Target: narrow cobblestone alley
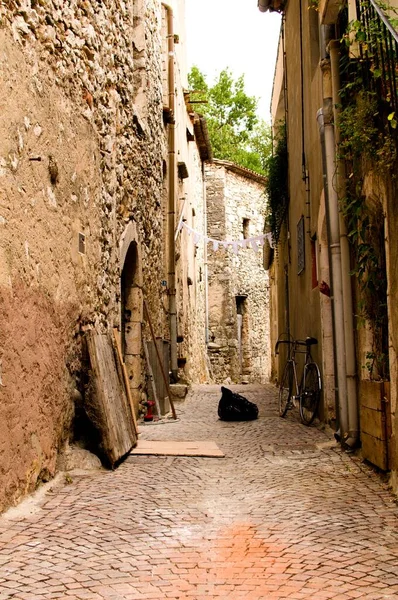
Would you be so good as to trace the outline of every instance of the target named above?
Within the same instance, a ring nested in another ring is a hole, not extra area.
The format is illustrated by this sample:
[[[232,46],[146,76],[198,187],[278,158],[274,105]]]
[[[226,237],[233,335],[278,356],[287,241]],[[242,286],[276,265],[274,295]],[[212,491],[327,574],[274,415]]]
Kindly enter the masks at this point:
[[[275,387],[250,385],[232,387],[259,405],[260,415],[257,421],[242,423],[226,423],[218,420],[217,407],[220,394],[219,386],[196,386],[183,404],[177,404],[178,421],[141,426],[140,440],[214,440],[225,453],[225,458],[130,456],[117,470],[72,474],[72,481],[53,485],[32,514],[14,519],[4,516],[0,520],[0,600],[72,599],[97,600],[240,598],[258,599],[307,598],[336,600],[398,598],[398,508],[387,487],[375,473],[357,458],[342,453],[328,432],[302,426],[292,412],[284,421],[277,416]]]

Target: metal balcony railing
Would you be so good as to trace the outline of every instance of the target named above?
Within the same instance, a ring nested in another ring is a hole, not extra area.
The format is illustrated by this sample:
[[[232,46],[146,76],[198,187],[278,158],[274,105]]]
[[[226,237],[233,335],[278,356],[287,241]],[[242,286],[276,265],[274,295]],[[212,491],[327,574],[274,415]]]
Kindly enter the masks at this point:
[[[398,34],[389,18],[375,0],[357,0],[358,18],[360,22],[360,28],[357,33],[357,38],[360,43],[360,50],[363,66],[363,80],[368,91],[374,92],[391,107],[392,111],[398,112]]]

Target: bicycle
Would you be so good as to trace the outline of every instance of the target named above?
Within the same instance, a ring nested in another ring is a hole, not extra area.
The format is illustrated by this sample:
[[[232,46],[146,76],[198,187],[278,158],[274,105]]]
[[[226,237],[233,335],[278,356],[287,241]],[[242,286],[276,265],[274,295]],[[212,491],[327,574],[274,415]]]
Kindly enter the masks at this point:
[[[312,424],[316,416],[320,400],[321,390],[321,379],[319,367],[312,358],[311,353],[311,346],[318,343],[316,338],[308,337],[304,340],[295,340],[289,335],[287,340],[279,339],[283,336],[288,334],[281,334],[276,344],[275,353],[279,354],[279,344],[289,344],[289,354],[285,366],[279,389],[279,415],[284,418],[288,411],[296,406],[296,401],[299,400],[299,412],[302,423],[308,426]],[[302,374],[300,384],[298,383],[296,354],[305,354],[305,360]],[[293,384],[296,393],[293,395]]]

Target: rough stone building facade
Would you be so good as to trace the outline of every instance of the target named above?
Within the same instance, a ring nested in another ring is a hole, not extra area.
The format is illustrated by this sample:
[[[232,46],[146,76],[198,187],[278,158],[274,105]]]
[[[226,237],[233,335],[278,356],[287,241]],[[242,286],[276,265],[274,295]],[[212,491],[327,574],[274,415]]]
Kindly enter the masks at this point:
[[[225,247],[212,243],[208,244],[208,351],[211,367],[211,374],[215,382],[266,382],[269,377],[270,362],[268,296],[269,292],[268,275],[264,269],[261,249],[258,242],[249,239],[263,234],[266,207],[265,178],[227,161],[214,160],[213,164],[206,164],[207,222],[208,238],[221,241],[240,241],[239,245]]]
[[[174,8],[162,6],[158,0],[126,0],[95,3],[84,0],[20,0],[0,3],[0,21],[0,231],[0,510],[13,504],[43,481],[53,476],[59,453],[77,425],[76,416],[84,399],[87,372],[84,353],[84,333],[90,328],[102,333],[116,328],[121,332],[124,355],[136,410],[145,390],[144,358],[141,340],[150,336],[142,311],[145,297],[156,335],[169,339],[168,245],[174,237],[167,215],[169,208],[170,173],[178,170],[167,143],[178,111],[170,119],[170,86],[165,95],[163,70],[171,68],[164,51],[165,21],[170,16],[175,23],[180,3]],[[186,164],[195,166],[200,184],[200,153],[185,136],[181,153],[191,144]],[[185,132],[190,120],[185,104],[180,107],[181,129]],[[173,192],[173,211],[178,214],[182,181]],[[190,343],[190,352],[204,351],[200,339]],[[184,45],[171,56],[175,64]],[[199,369],[192,369],[193,377],[199,377]]]

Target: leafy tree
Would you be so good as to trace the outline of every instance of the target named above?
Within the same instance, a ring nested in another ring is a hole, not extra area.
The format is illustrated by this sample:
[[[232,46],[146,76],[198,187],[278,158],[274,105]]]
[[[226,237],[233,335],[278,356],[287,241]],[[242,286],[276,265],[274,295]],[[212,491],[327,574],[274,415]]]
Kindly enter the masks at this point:
[[[188,77],[189,84],[192,90],[191,97],[194,103],[200,104],[200,113],[206,117],[210,140],[215,158],[228,160],[259,173],[265,176],[267,160],[271,152],[271,136],[270,127],[257,116],[257,99],[246,94],[244,88],[244,78],[243,74],[235,81],[229,69],[222,70],[213,86],[208,85],[205,77],[197,67],[193,66]]]

